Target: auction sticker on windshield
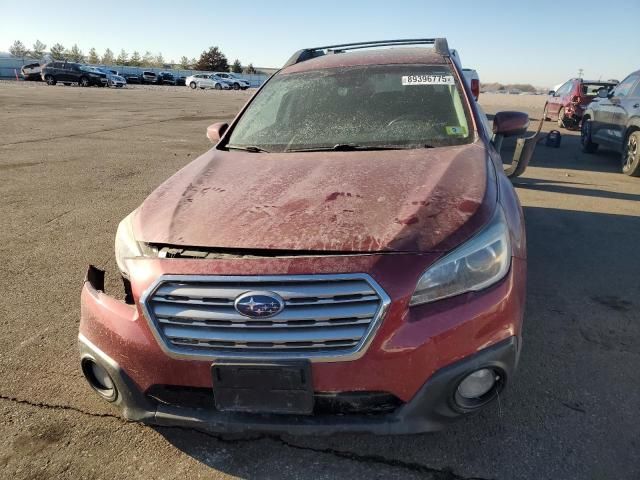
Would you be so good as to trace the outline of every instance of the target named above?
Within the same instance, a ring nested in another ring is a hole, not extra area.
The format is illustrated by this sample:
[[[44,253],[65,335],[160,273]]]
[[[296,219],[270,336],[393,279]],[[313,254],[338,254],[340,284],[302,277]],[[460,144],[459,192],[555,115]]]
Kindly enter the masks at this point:
[[[452,75],[432,74],[427,75],[412,75],[402,76],[402,85],[454,85],[454,79]]]

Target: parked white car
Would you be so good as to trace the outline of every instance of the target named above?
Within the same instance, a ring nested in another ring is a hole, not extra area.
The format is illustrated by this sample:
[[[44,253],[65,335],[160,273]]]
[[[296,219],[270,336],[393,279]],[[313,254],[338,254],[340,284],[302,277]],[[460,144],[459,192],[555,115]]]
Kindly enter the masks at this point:
[[[38,63],[33,63],[25,65],[21,68],[21,73],[24,79],[25,80],[42,81],[41,74],[41,65]]]
[[[225,72],[216,72],[215,74],[228,82],[235,91],[240,89],[245,90],[250,87],[250,82],[241,78],[237,76],[233,73]]]
[[[231,85],[225,80],[215,74],[196,74],[187,77],[184,84],[188,86],[192,89],[200,88],[202,89],[211,88],[219,90],[226,90],[231,89]]]

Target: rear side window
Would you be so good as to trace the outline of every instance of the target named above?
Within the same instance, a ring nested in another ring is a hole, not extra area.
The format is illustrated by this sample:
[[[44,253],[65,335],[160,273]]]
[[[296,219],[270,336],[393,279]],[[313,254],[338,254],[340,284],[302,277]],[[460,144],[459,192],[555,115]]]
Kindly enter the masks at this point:
[[[469,143],[472,138],[470,118],[463,101],[460,86],[448,65],[369,65],[276,75],[268,82],[243,114],[229,139],[230,146],[258,146],[269,151],[290,151],[330,147],[341,144],[353,144],[366,147],[420,148],[426,145],[435,147]]]
[[[557,96],[563,96],[568,94],[572,91],[573,84],[571,81],[564,84],[560,87],[556,93]]]
[[[617,85],[613,94],[617,97],[621,97],[628,96],[632,88],[638,80],[640,76],[639,74],[632,74],[624,80],[618,85]]]
[[[608,89],[612,88],[612,84],[602,83],[583,83],[581,87],[581,91],[582,95],[594,97],[597,96],[599,90],[604,87]]]

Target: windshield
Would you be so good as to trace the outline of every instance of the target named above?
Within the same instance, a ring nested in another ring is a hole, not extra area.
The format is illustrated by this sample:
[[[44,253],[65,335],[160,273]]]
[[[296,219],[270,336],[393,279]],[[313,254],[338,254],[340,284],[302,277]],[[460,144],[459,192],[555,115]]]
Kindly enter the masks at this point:
[[[272,152],[337,148],[342,146],[415,148],[457,145],[471,142],[468,114],[461,99],[459,87],[449,67],[445,65],[430,66],[422,65],[370,65],[275,75],[252,102],[235,127],[229,139],[228,148],[240,148],[253,147]]]

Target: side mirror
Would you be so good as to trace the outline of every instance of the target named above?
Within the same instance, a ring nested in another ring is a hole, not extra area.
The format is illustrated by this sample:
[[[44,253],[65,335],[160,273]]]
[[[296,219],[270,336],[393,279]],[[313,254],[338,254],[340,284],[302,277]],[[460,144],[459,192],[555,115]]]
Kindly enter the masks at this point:
[[[607,88],[606,87],[602,87],[598,90],[597,95],[600,98],[605,98],[605,99],[609,97],[609,92]]]
[[[503,111],[495,114],[493,122],[493,133],[497,136],[501,136],[506,137],[526,134],[529,124],[529,115],[523,112],[511,111]]]
[[[211,143],[217,143],[222,137],[228,128],[228,124],[223,122],[219,122],[211,125],[207,128],[207,137]]]
[[[550,90],[549,92],[548,90],[548,95],[551,96],[555,94],[555,91],[554,90]]]

